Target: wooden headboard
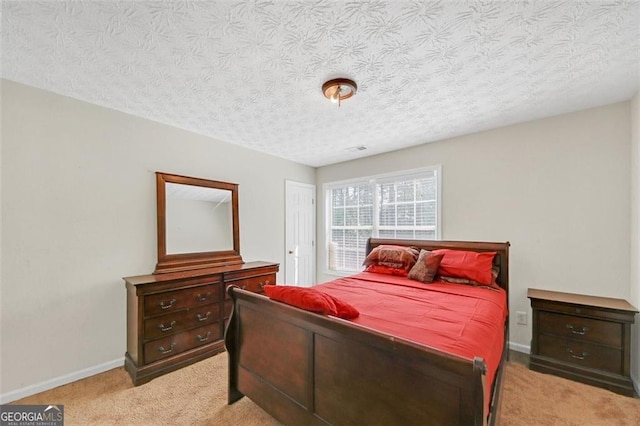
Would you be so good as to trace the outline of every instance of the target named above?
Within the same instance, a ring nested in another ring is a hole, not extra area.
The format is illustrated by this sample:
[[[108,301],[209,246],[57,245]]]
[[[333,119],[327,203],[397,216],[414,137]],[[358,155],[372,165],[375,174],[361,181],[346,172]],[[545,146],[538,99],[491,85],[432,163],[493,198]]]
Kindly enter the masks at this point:
[[[418,249],[432,250],[445,249],[462,250],[480,252],[494,251],[497,253],[494,259],[494,263],[499,269],[499,274],[496,281],[499,286],[509,293],[509,242],[480,242],[458,241],[422,240],[370,238],[369,238],[367,241],[366,250],[367,255],[376,247],[380,245],[396,245],[414,247]]]

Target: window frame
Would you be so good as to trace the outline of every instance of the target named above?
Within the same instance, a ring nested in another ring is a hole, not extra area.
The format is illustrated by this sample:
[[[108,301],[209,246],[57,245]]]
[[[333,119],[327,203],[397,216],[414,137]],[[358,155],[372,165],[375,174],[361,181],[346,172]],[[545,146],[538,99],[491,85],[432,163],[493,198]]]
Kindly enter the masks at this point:
[[[334,189],[347,186],[351,184],[358,184],[367,183],[370,185],[376,185],[376,191],[374,191],[374,200],[372,224],[372,235],[375,239],[377,233],[380,229],[379,218],[380,203],[377,196],[377,186],[386,181],[395,181],[405,178],[410,178],[422,174],[433,172],[436,180],[435,197],[436,206],[435,211],[436,220],[435,229],[435,240],[441,240],[442,214],[442,165],[433,165],[424,167],[366,176],[353,178],[337,181],[327,182],[323,184],[323,199],[325,211],[324,230],[325,239],[324,246],[325,259],[324,260],[323,271],[325,275],[344,276],[352,275],[358,271],[338,270],[333,270],[329,269],[329,242],[331,242],[332,224],[332,200],[330,192]],[[397,225],[393,229],[400,229]]]

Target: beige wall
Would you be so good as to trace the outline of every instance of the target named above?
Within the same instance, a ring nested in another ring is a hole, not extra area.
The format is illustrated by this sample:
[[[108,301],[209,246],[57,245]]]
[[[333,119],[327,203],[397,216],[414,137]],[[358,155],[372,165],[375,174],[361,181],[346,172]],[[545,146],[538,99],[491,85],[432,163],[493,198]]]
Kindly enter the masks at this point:
[[[318,185],[318,247],[325,247],[322,185],[327,182],[430,165],[442,164],[442,238],[511,241],[511,311],[530,311],[526,293],[527,286],[625,298],[640,306],[640,278],[638,270],[640,191],[637,184],[640,150],[638,95],[631,104],[622,103],[475,134],[331,166],[314,169],[136,117],[2,80],[1,182],[0,311],[0,391],[2,395],[122,359],[125,349],[125,292],[121,277],[151,272],[155,264],[155,170],[240,183],[241,248],[245,260],[260,259],[281,262],[280,276],[284,278],[284,179]],[[530,328],[511,324],[511,339],[516,345],[529,346]],[[640,378],[638,326],[634,326],[634,377]],[[318,249],[318,280],[333,278],[324,274],[324,250]]]
[[[332,277],[323,273],[326,263],[324,226],[325,220],[323,184],[328,182],[437,164],[442,165],[442,238],[451,240],[511,241],[510,312],[523,311],[531,313],[525,291],[530,287],[605,296],[629,298],[630,167],[628,159],[630,152],[630,103],[626,102],[451,139],[317,169],[316,180],[318,191],[318,280],[324,281]],[[512,314],[510,341],[524,349],[530,345],[530,326],[516,325]]]
[[[266,260],[284,263],[284,197],[285,179],[314,184],[313,168],[228,144],[182,130],[25,86],[2,80],[2,243],[1,392],[5,394],[121,359],[125,351],[125,288],[121,277],[150,273],[156,262],[156,219],[154,170],[238,183],[242,255],[245,260]]]
[[[630,248],[631,274],[631,302],[637,309],[640,308],[640,92],[632,99],[631,106],[631,191],[630,197],[631,201],[631,244]],[[636,316],[636,324],[632,326],[632,377],[636,386],[640,381],[640,317]],[[636,387],[636,391],[640,392],[640,388]]]

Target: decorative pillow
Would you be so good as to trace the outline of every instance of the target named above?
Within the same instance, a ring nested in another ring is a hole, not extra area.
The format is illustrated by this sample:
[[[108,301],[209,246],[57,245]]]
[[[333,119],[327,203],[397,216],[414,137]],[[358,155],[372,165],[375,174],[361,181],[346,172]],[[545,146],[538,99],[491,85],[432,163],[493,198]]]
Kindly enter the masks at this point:
[[[356,308],[349,304],[334,296],[324,293],[323,294],[331,299],[334,303],[336,307],[337,313],[337,317],[344,319],[348,319],[348,320],[356,318],[359,316],[359,312]]]
[[[320,314],[337,316],[337,309],[333,300],[326,294],[312,288],[298,287],[294,286],[272,285],[265,285],[264,290],[265,294],[272,299],[278,301],[306,310]]]
[[[491,285],[493,278],[492,270],[493,262],[496,252],[478,252],[444,249],[433,251],[436,253],[443,253],[444,255],[438,270],[438,274],[442,276],[460,278],[465,278],[476,282],[482,285]]]
[[[403,270],[405,271],[404,276],[406,276],[408,272],[414,265],[417,260],[419,253],[417,249],[411,247],[391,245],[381,245],[374,248],[368,255],[363,263],[364,266],[369,266],[374,265]]]
[[[444,254],[445,253],[436,253],[422,249],[416,262],[408,274],[408,278],[425,283],[429,283],[433,281]]]
[[[403,268],[392,268],[387,266],[375,265],[368,265],[364,271],[367,272],[371,272],[390,275],[406,277],[408,275],[408,271]]]

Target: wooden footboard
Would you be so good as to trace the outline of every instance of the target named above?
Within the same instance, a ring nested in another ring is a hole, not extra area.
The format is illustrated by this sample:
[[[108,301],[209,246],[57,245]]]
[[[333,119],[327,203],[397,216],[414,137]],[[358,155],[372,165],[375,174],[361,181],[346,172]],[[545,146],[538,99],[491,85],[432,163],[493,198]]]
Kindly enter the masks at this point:
[[[231,286],[228,291],[235,305],[225,334],[225,341],[229,356],[229,405],[246,395],[275,418],[286,425],[323,424],[342,425],[400,425],[419,424],[442,425],[481,425],[486,423],[484,393],[486,366],[482,359],[469,360],[410,342],[335,318],[315,314],[273,301],[266,297]]]

